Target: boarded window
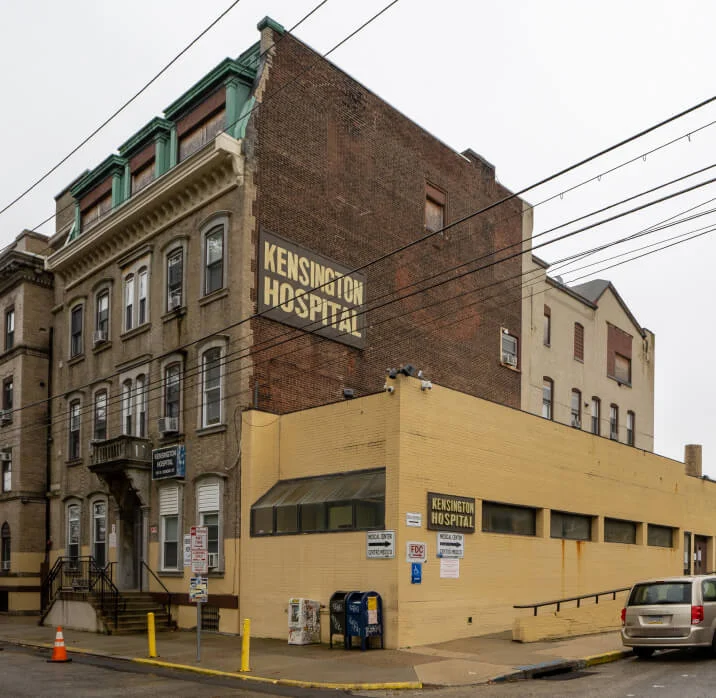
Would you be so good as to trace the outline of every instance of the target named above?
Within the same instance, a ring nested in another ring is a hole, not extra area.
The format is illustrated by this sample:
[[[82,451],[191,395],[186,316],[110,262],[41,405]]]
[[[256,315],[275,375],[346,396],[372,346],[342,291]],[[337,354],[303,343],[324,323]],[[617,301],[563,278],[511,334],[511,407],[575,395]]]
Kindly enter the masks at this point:
[[[673,546],[673,530],[671,527],[649,524],[648,527],[647,542],[649,546],[672,548]]]
[[[574,358],[580,361],[584,361],[584,327],[579,323],[574,323]]]
[[[551,513],[550,532],[551,538],[558,538],[576,540],[591,540],[591,534],[592,518],[591,516],[554,511]]]
[[[179,141],[179,160],[182,161],[211,141],[225,128],[225,109],[221,110],[210,116],[196,127],[181,137]]]
[[[636,539],[637,523],[624,520],[605,518],[604,523],[604,538],[605,542],[621,543],[632,544],[636,544]]]
[[[543,343],[546,347],[551,345],[551,311],[550,306],[544,305],[543,328]]]
[[[614,377],[618,382],[626,384],[631,384],[631,360],[616,353],[614,364]]]
[[[501,533],[532,536],[536,535],[536,510],[532,508],[504,504],[492,502],[482,502],[482,528],[483,532]]]
[[[444,192],[431,185],[427,184],[426,187],[425,213],[425,227],[428,232],[436,232],[442,230],[445,224],[445,214],[446,196]]]

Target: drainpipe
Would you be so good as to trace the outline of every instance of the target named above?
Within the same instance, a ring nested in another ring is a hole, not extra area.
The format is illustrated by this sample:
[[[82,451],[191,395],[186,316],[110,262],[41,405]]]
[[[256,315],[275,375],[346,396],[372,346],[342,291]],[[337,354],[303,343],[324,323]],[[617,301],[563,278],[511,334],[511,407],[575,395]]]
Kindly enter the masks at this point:
[[[54,330],[50,326],[49,333],[48,366],[47,389],[48,400],[47,401],[47,426],[46,449],[46,471],[45,502],[45,553],[44,562],[49,571],[49,557],[51,533],[50,508],[51,466],[52,424],[52,397],[53,393],[52,389],[53,343],[54,345],[53,334]]]

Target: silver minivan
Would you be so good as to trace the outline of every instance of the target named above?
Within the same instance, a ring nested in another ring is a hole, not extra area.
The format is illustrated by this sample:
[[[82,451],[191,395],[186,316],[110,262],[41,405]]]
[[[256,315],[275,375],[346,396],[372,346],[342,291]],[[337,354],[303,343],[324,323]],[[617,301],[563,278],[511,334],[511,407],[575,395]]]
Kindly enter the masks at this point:
[[[635,584],[630,591],[626,606],[622,611],[622,641],[625,646],[633,648],[637,657],[648,658],[657,649],[667,649],[701,647],[711,647],[716,651],[714,636],[716,625],[716,576],[681,576],[647,580]]]

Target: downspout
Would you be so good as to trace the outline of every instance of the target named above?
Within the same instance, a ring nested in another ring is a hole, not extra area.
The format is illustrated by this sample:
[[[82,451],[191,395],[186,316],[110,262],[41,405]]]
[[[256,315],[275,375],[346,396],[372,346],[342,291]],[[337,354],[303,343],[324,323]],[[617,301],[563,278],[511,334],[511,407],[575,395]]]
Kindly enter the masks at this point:
[[[53,352],[54,341],[53,336],[54,329],[50,327],[49,332],[48,367],[47,390],[47,425],[46,448],[45,521],[45,552],[44,563],[49,571],[49,554],[51,546],[50,494],[51,480],[51,463],[52,427],[52,397],[53,393],[52,388]]]

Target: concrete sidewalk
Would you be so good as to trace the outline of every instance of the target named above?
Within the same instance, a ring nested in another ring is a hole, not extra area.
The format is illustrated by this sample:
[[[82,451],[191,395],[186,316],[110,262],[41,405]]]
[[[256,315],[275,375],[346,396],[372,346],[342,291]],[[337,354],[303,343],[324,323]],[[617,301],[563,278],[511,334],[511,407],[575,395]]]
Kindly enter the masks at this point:
[[[237,678],[308,687],[326,687],[350,689],[420,688],[425,685],[448,686],[476,684],[530,676],[536,672],[567,666],[580,667],[617,659],[625,655],[617,631],[557,641],[525,644],[513,642],[510,633],[461,639],[443,643],[400,650],[346,650],[325,645],[289,646],[285,641],[256,638],[251,639],[251,672],[240,675],[241,638],[207,632],[202,633],[201,662],[196,660],[196,633],[189,631],[157,633],[158,664],[207,673],[230,673]],[[136,661],[148,661],[147,635],[107,635],[64,629],[67,652],[82,652]],[[56,629],[37,626],[37,617],[0,617],[0,641],[47,648],[49,659]]]

